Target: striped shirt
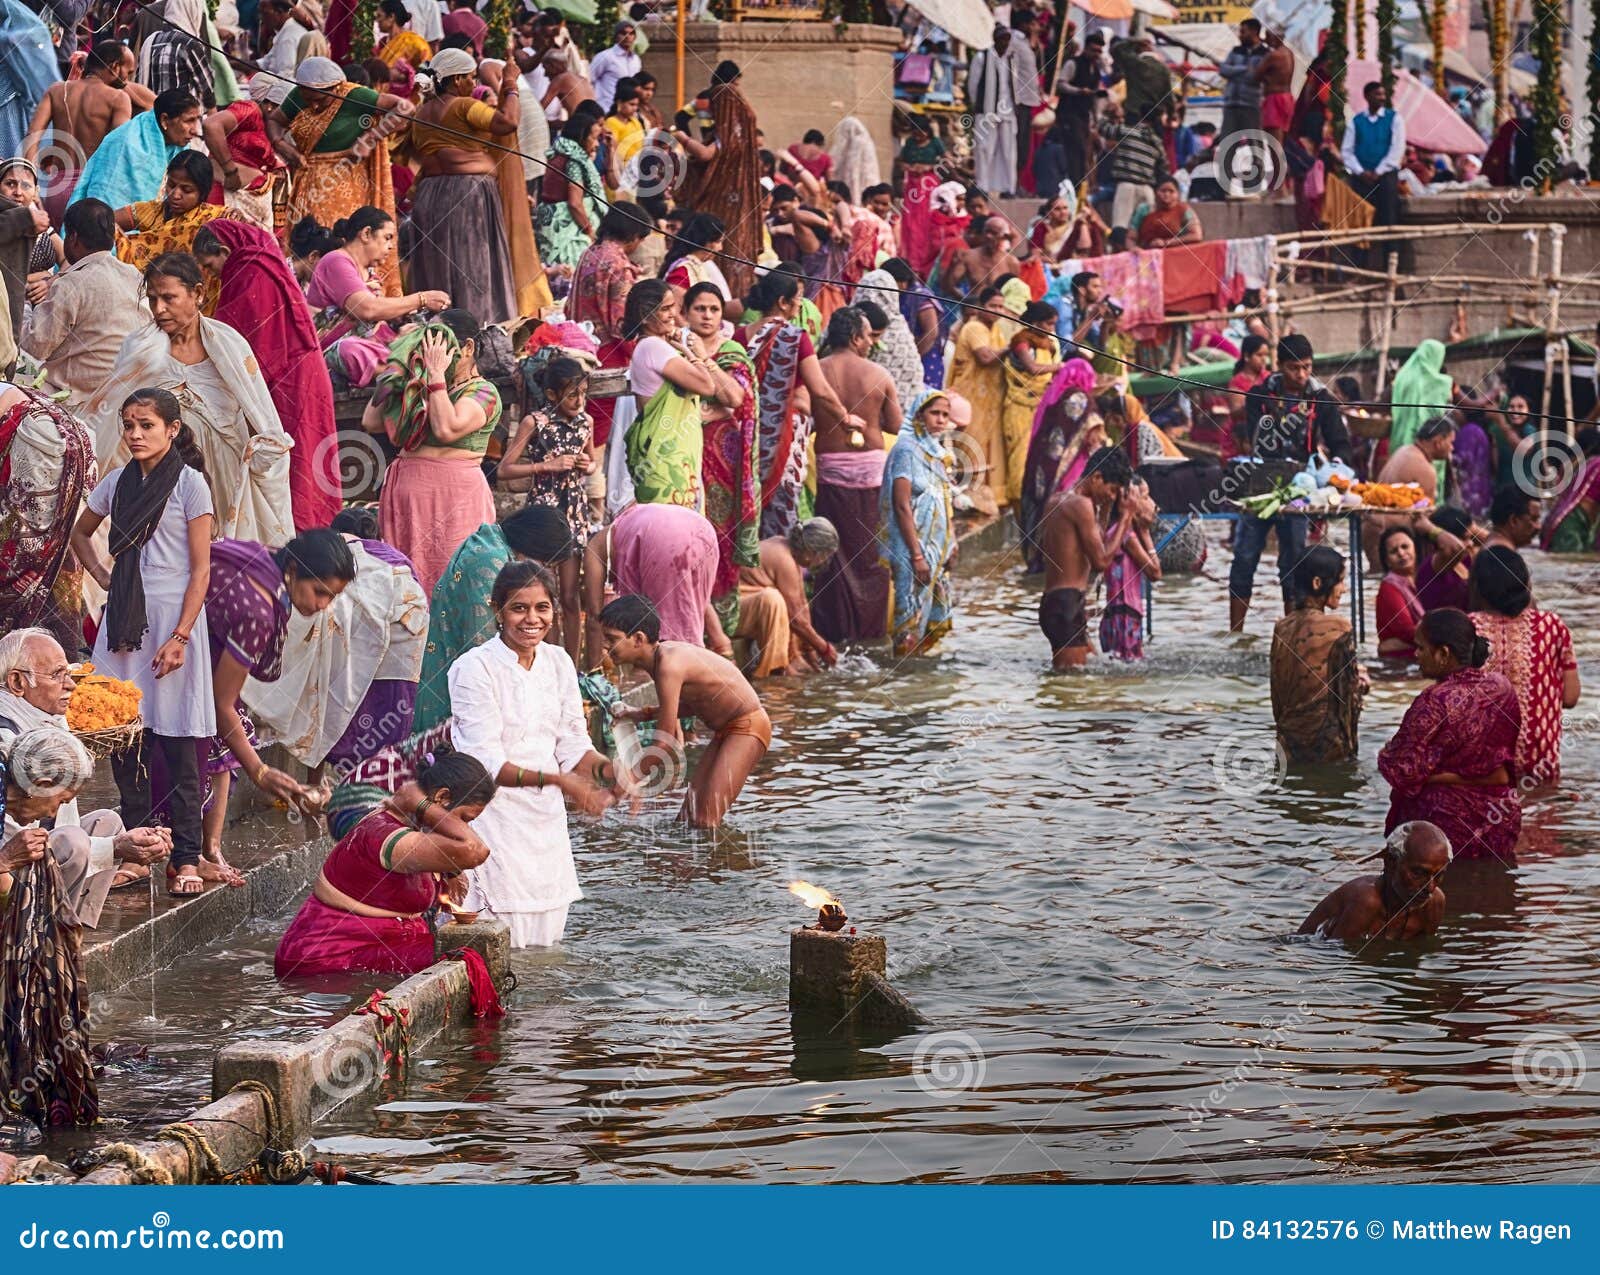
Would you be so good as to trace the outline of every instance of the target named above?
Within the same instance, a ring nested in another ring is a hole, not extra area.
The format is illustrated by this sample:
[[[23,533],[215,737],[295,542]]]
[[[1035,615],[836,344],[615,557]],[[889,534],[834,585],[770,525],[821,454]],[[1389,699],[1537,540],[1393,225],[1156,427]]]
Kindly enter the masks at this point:
[[[1148,127],[1142,125],[1123,126],[1113,131],[1114,148],[1111,155],[1110,174],[1114,184],[1124,183],[1154,186],[1164,170],[1165,160],[1164,148]]]
[[[150,37],[146,87],[157,95],[174,88],[185,89],[203,101],[212,94],[213,82],[208,51],[202,42],[182,31],[162,30]]]

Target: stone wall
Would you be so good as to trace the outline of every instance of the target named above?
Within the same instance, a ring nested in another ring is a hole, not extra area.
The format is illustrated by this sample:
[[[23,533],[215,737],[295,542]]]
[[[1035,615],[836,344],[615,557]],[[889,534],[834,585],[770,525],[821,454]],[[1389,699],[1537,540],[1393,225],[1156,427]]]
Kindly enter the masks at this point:
[[[690,99],[709,84],[713,70],[724,58],[734,60],[743,70],[742,91],[754,107],[769,148],[777,150],[799,140],[808,129],[817,128],[828,134],[843,116],[854,115],[866,125],[877,147],[883,180],[888,180],[895,150],[891,131],[894,55],[900,44],[899,33],[891,28],[854,24],[839,32],[828,22],[749,21],[740,23],[694,22],[686,25],[685,96]],[[674,108],[676,52],[672,25],[651,25],[651,47],[643,59],[646,69],[658,77],[657,102],[669,118]]]

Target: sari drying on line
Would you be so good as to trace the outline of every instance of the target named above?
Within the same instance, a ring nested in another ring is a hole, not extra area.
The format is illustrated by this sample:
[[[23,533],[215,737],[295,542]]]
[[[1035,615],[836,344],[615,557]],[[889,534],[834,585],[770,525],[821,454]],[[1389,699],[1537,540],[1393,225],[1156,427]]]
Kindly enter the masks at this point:
[[[750,336],[749,345],[758,391],[759,425],[760,537],[786,535],[797,519],[799,495],[807,473],[807,444],[814,424],[811,417],[800,414],[795,407],[806,333],[779,318],[766,319]]]
[[[1278,738],[1288,760],[1301,764],[1342,760],[1355,756],[1357,749],[1357,726],[1361,706],[1356,649],[1350,622],[1344,616],[1300,608],[1276,622],[1270,653],[1272,705]]]
[[[712,601],[725,632],[732,636],[739,623],[739,568],[759,566],[760,483],[757,468],[758,444],[753,365],[745,349],[730,339],[715,353],[716,363],[744,389],[743,401],[729,416],[704,423],[702,465],[705,515],[717,533],[718,562]]]
[[[1404,822],[1421,819],[1436,823],[1450,840],[1455,858],[1496,858],[1511,863],[1521,828],[1521,803],[1516,785],[1515,751],[1522,718],[1515,691],[1504,675],[1465,667],[1423,690],[1407,711],[1397,731],[1377,756],[1378,771],[1392,788],[1385,833]],[[1447,771],[1472,781],[1503,767],[1511,774],[1511,785],[1473,785],[1428,783],[1430,777]]]

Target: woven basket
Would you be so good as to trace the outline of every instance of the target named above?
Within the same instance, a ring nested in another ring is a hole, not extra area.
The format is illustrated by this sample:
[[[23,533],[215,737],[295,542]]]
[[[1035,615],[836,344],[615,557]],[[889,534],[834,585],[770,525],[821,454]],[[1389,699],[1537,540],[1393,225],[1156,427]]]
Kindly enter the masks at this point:
[[[94,758],[103,759],[128,748],[137,742],[140,733],[143,729],[142,717],[136,717],[132,721],[115,726],[89,731],[76,731],[72,732]]]

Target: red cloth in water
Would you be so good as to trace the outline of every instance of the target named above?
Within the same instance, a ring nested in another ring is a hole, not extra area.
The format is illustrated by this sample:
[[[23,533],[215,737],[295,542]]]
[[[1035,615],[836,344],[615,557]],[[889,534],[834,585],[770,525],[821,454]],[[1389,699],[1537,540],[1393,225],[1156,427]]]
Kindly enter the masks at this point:
[[[484,958],[475,949],[463,948],[449,954],[450,958],[461,960],[466,966],[470,990],[470,1003],[475,1018],[501,1018],[505,1013]]]
[[[215,317],[244,335],[255,354],[284,429],[295,442],[290,457],[290,494],[296,531],[327,526],[343,505],[332,386],[309,308],[275,237],[269,232],[242,222],[219,218],[207,227],[230,251],[222,270],[220,296]]]
[[[1243,291],[1227,273],[1227,241],[1217,240],[1162,249],[1163,286],[1166,310],[1169,314],[1202,313],[1226,309],[1236,301]]]

